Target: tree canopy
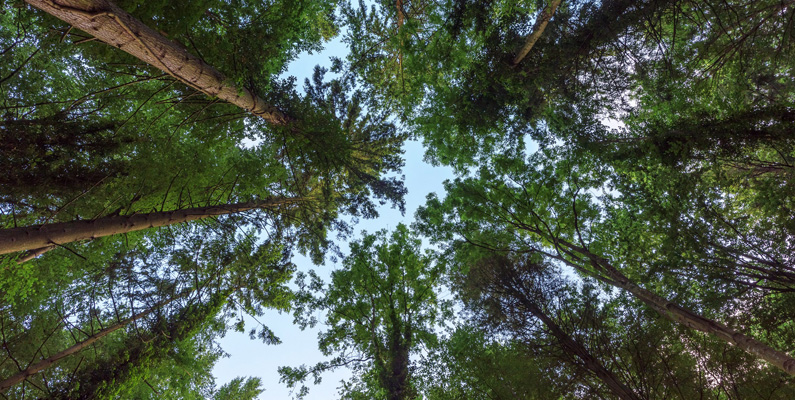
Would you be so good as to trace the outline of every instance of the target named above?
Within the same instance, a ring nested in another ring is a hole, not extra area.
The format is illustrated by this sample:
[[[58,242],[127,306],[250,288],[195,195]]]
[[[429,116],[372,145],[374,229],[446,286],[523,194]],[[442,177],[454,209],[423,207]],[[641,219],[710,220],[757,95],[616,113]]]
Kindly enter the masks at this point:
[[[534,0],[262,1],[0,0],[0,357],[0,396],[7,398],[178,398],[255,399],[271,384],[252,376],[217,385],[210,371],[224,353],[217,342],[229,330],[247,331],[244,315],[260,316],[269,309],[293,313],[300,328],[319,326],[318,350],[326,358],[315,366],[282,366],[281,378],[301,398],[307,378],[319,381],[325,371],[347,366],[354,376],[340,387],[341,398],[431,399],[494,398],[561,399],[787,399],[795,397],[795,180],[795,73],[795,2],[775,0]],[[428,163],[451,167],[457,175],[417,210],[413,224],[356,235],[357,221],[378,218],[379,207],[386,204],[405,213],[402,144],[409,138],[421,140]],[[348,48],[299,84],[286,67],[338,36]],[[297,253],[332,268],[328,282],[292,261]],[[259,324],[249,335],[273,346],[281,341],[267,325]]]

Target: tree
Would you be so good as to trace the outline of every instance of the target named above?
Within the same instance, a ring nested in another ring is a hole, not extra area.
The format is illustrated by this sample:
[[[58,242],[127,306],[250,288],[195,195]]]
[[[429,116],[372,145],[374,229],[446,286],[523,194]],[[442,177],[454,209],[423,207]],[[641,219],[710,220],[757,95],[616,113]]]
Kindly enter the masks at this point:
[[[138,313],[130,317],[117,322],[91,335],[85,339],[35,364],[29,366],[22,371],[12,376],[0,381],[0,391],[4,391],[46,368],[50,367],[57,363],[62,359],[78,352],[93,344],[104,337],[120,329],[124,328],[128,325],[147,316],[176,298],[173,298],[159,303],[144,311]]]
[[[302,366],[297,368],[281,367],[282,380],[292,387],[313,375],[316,382],[323,371],[348,366],[360,375],[360,387],[349,388],[370,397],[397,400],[414,398],[416,391],[413,381],[411,356],[424,347],[433,346],[436,339],[433,328],[442,319],[442,305],[436,293],[441,277],[441,266],[432,265],[428,256],[420,252],[421,241],[409,232],[405,225],[399,224],[391,235],[384,230],[371,235],[365,234],[362,240],[352,242],[350,255],[343,260],[343,268],[333,272],[330,286],[326,290],[315,274],[308,285],[301,279],[299,285],[302,290],[296,305],[296,317],[302,326],[314,325],[313,313],[320,310],[327,312],[326,323],[330,328],[320,335],[319,348],[325,355],[338,354],[334,359],[309,368]],[[314,297],[313,292],[320,293],[320,297]]]
[[[527,55],[543,33],[549,21],[555,13],[556,9],[560,6],[561,0],[552,0],[548,6],[544,8],[540,15],[538,16],[532,32],[527,37],[525,43],[517,54],[513,61],[514,66],[515,65],[519,64]]]
[[[562,363],[556,355],[549,356],[539,353],[535,347],[528,347],[519,341],[503,337],[498,339],[478,327],[468,325],[471,321],[457,325],[455,331],[439,345],[422,365],[422,389],[427,398],[436,400],[457,399],[507,399],[511,398],[534,399],[557,399],[576,398],[575,393],[584,393],[588,395],[597,395],[582,382],[582,377],[574,370],[562,368]]]
[[[257,380],[238,380],[217,391],[208,372],[219,353],[214,340],[226,329],[246,330],[239,313],[296,307],[296,321],[309,326],[313,312],[326,311],[329,327],[319,345],[331,359],[316,366],[281,369],[291,387],[328,369],[349,365],[357,376],[342,387],[345,398],[592,398],[790,398],[795,365],[791,310],[795,307],[793,145],[795,4],[766,0],[750,3],[733,0],[413,1],[346,2],[298,1],[238,2],[203,0],[175,2],[84,0],[27,0],[46,12],[9,0],[0,15],[0,167],[0,183],[0,333],[4,345],[0,377],[40,370],[10,389],[10,396],[169,398],[256,397]],[[376,201],[403,208],[400,145],[410,135],[424,140],[430,161],[452,166],[459,175],[443,200],[431,196],[416,226],[442,247],[432,262],[402,224],[392,236],[383,231],[356,242],[325,294],[319,279],[303,277],[296,302],[285,284],[295,268],[288,262],[294,251],[309,253],[318,264],[329,250],[341,254],[328,232],[350,235],[356,219],[377,217]],[[301,94],[292,78],[281,78],[288,62],[338,33],[338,23],[345,24],[351,55],[333,61],[334,80],[319,67]],[[447,310],[437,298],[443,280],[467,312],[441,341],[436,325]],[[186,290],[196,293],[142,316],[143,311]],[[251,333],[270,344],[279,341],[264,325]],[[247,209],[275,199],[292,203],[265,209]]]
[[[233,223],[219,224],[218,233],[209,236],[204,228],[185,229],[151,235],[151,241],[116,255],[109,264],[83,274],[82,279],[61,286],[61,290],[39,293],[32,300],[45,297],[44,301],[29,301],[7,307],[9,312],[2,320],[2,334],[6,344],[6,356],[0,365],[4,377],[20,372],[19,360],[32,360],[39,373],[35,375],[24,373],[26,381],[12,388],[15,397],[34,396],[87,398],[95,392],[118,391],[122,397],[163,398],[163,392],[173,394],[173,398],[207,398],[212,388],[211,368],[222,352],[217,346],[217,338],[233,325],[237,329],[245,329],[242,323],[231,323],[243,312],[259,316],[268,308],[287,310],[291,291],[285,286],[293,271],[284,245],[276,235],[264,243],[251,237],[237,238],[238,230]],[[251,335],[270,343],[279,343],[267,326],[252,329]],[[27,303],[33,303],[33,311],[21,320],[13,316],[25,314]]]
[[[125,65],[131,61],[90,44],[80,51],[83,66],[62,59],[75,56],[53,37],[48,20],[40,21],[23,7],[7,24],[42,28],[42,38],[18,28],[16,37],[8,38],[10,49],[22,43],[42,43],[41,48],[19,73],[10,75],[7,89],[23,95],[7,108],[22,115],[7,114],[7,126],[18,127],[31,120],[62,137],[94,124],[74,122],[85,115],[118,130],[131,131],[129,137],[113,132],[113,145],[118,138],[133,138],[117,147],[111,146],[107,156],[119,170],[98,168],[94,181],[58,194],[29,189],[32,183],[53,181],[50,171],[36,169],[18,191],[8,193],[3,224],[10,228],[118,217],[140,218],[144,214],[209,207],[225,207],[272,197],[313,197],[313,201],[289,208],[281,207],[278,218],[294,232],[301,249],[317,259],[332,245],[325,236],[328,229],[348,230],[337,218],[340,212],[367,217],[376,215],[372,197],[399,206],[404,190],[398,178],[383,178],[383,172],[400,168],[400,146],[404,137],[380,116],[363,113],[355,94],[350,96],[351,86],[343,82],[324,82],[321,73],[309,95],[298,95],[291,81],[281,82],[274,78],[299,49],[317,49],[317,42],[332,31],[314,34],[313,29],[331,29],[324,21],[328,5],[291,5],[274,5],[264,14],[257,6],[243,7],[234,12],[212,9],[198,17],[187,11],[164,23],[166,29],[188,29],[179,39],[191,41],[194,49],[205,55],[222,56],[193,39],[202,36],[207,41],[235,42],[231,47],[250,46],[237,41],[262,35],[273,26],[260,26],[282,10],[298,19],[282,21],[285,31],[276,34],[266,53],[284,41],[298,40],[264,65],[255,66],[225,58],[223,65],[234,64],[234,80],[257,82],[258,92],[274,89],[265,96],[303,119],[288,127],[274,128],[258,122],[243,123],[243,115],[212,100],[201,100],[195,91],[181,87],[165,75],[148,76],[139,64],[110,69],[104,62]],[[46,66],[38,58],[45,52],[63,65],[63,71],[90,71],[84,75],[64,73],[57,76],[60,86],[52,106],[40,106],[37,87],[28,87],[25,78]],[[141,13],[162,22],[162,8],[139,7]],[[101,156],[99,149],[86,149],[75,161]],[[183,26],[184,20],[209,17],[213,23]],[[258,146],[241,149],[243,138],[262,140]],[[21,272],[11,272],[7,282],[30,280]],[[43,253],[43,246],[20,257],[22,261]],[[70,149],[70,143],[56,143],[56,154]],[[99,86],[86,95],[80,91],[90,87],[89,79]],[[34,150],[46,153],[48,144],[37,143]],[[66,128],[52,122],[38,123],[42,121],[67,121]],[[81,35],[64,29],[59,36]],[[213,39],[211,33],[226,33]],[[310,28],[307,21],[318,22]]]
[[[74,383],[55,390],[51,397],[62,399],[86,399],[124,396],[125,392],[130,392],[136,384],[146,383],[146,377],[157,364],[172,355],[168,348],[191,337],[213,318],[225,301],[228,293],[221,292],[212,296],[206,304],[196,303],[184,309],[169,320],[159,319],[140,336],[133,335],[117,349],[117,353],[111,353],[107,359],[101,360],[91,368],[83,370],[73,378]]]
[[[710,349],[706,337],[664,319],[651,310],[637,309],[631,297],[602,291],[590,281],[576,282],[569,273],[561,277],[553,265],[533,266],[532,255],[505,265],[501,255],[494,254],[488,258],[470,265],[454,265],[456,290],[463,302],[468,316],[430,358],[425,383],[430,387],[430,398],[448,399],[473,398],[583,399],[616,397],[599,377],[586,368],[579,354],[587,354],[639,397],[645,399],[682,399],[718,397],[755,398],[785,398],[793,390],[780,375],[747,374],[740,365],[746,363],[725,345]],[[570,340],[587,349],[587,353],[572,352],[558,342],[552,329],[524,308],[522,300],[533,302]],[[719,383],[713,385],[705,384],[708,380]]]
[[[273,124],[283,124],[289,122],[289,117],[260,98],[248,88],[237,88],[227,82],[227,78],[217,70],[175,43],[147,26],[108,0],[61,2],[42,0],[31,0],[27,3],[57,17],[113,46],[123,50],[170,75],[179,81],[212,97],[216,97],[229,102]]]
[[[530,260],[512,260],[498,256],[493,258],[481,260],[478,264],[470,267],[468,277],[468,288],[462,291],[471,298],[470,302],[479,303],[472,308],[484,308],[491,318],[502,320],[501,323],[522,331],[527,313],[542,322],[547,333],[573,362],[577,367],[585,370],[600,380],[614,396],[620,399],[640,399],[641,397],[632,390],[613,372],[609,370],[580,342],[569,333],[565,331],[552,315],[562,313],[548,306],[553,301],[547,297],[560,295],[563,283],[553,281],[545,270],[548,266],[534,263]]]
[[[569,169],[565,161],[545,163],[542,154],[529,158],[530,165],[525,165],[521,158],[497,158],[492,166],[481,168],[479,177],[461,180],[447,186],[448,196],[443,203],[432,198],[423,214],[425,230],[439,240],[445,240],[455,248],[466,243],[479,247],[501,251],[516,251],[538,255],[567,265],[583,275],[627,291],[640,301],[664,317],[693,329],[708,333],[715,338],[734,345],[790,374],[792,363],[787,353],[773,348],[703,315],[682,306],[640,286],[611,263],[607,256],[594,253],[604,246],[601,241],[608,236],[599,231],[599,208],[586,200],[588,195],[579,195],[581,190],[591,184],[595,171]]]
[[[260,388],[261,382],[259,378],[249,378],[244,381],[242,378],[236,378],[231,381],[220,388],[213,396],[213,400],[254,400],[264,391]]]

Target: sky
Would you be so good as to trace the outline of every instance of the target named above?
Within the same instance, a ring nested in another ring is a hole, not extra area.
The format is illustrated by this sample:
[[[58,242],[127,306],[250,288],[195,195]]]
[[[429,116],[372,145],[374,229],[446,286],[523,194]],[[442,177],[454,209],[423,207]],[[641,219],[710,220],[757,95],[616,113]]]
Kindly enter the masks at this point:
[[[292,397],[289,389],[279,381],[278,366],[298,367],[303,364],[310,366],[327,359],[317,350],[317,333],[323,329],[323,324],[319,322],[315,329],[300,330],[293,322],[292,315],[271,311],[257,319],[271,329],[283,342],[278,345],[266,345],[258,340],[250,340],[247,333],[231,331],[219,343],[230,356],[219,361],[213,370],[218,388],[236,377],[260,376],[265,392],[259,397],[263,399],[287,399]],[[409,141],[403,145],[405,161],[403,172],[408,193],[405,198],[406,206],[405,215],[387,205],[379,209],[379,218],[372,220],[361,220],[355,228],[354,240],[360,238],[363,230],[372,233],[382,229],[392,230],[401,222],[407,225],[413,222],[416,209],[425,203],[426,196],[430,193],[436,193],[443,198],[443,182],[454,177],[452,169],[445,167],[433,167],[423,161],[424,148],[418,141]],[[338,36],[326,46],[323,52],[312,54],[304,54],[290,64],[285,76],[297,76],[299,84],[312,75],[315,65],[330,67],[330,56],[344,58],[348,51]],[[343,368],[331,373],[323,374],[321,385],[312,385],[311,378],[307,385],[310,390],[307,400],[325,400],[338,397],[339,380],[350,377],[350,373]],[[329,274],[338,264],[329,262],[321,266],[314,265],[306,257],[296,256],[293,261],[300,271],[314,269],[327,283]],[[338,243],[340,249],[347,253],[348,243]],[[250,318],[247,322],[248,331],[255,326]]]

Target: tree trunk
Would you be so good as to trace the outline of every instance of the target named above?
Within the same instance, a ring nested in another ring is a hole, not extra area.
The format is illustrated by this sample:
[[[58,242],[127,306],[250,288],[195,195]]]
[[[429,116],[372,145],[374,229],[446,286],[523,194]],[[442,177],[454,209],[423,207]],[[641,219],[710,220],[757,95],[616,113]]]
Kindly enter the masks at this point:
[[[514,59],[512,64],[518,65],[526,56],[530,51],[541,36],[545,29],[550,19],[551,19],[562,0],[552,0],[550,4],[542,10],[533,28],[533,30],[527,37],[523,46]]]
[[[764,360],[791,375],[795,376],[795,359],[786,353],[775,349],[716,321],[711,320],[666,299],[634,283],[605,259],[594,254],[586,249],[558,239],[559,244],[588,258],[597,269],[604,272],[614,285],[627,291],[669,320],[679,323],[693,329],[704,332],[735,346],[758,358]]]
[[[217,70],[178,45],[144,24],[108,0],[26,0],[26,2],[90,34],[110,45],[116,47],[161,70],[178,80],[210,96],[224,100],[250,112],[273,124],[279,125],[289,122],[290,118],[275,107],[268,104],[248,89],[235,87]]]
[[[137,231],[223,215],[231,214],[256,209],[264,209],[301,201],[299,198],[286,198],[278,197],[269,200],[184,209],[180,210],[123,216],[116,216],[104,217],[93,220],[74,221],[5,229],[0,230],[0,254],[36,249],[78,241]]]
[[[399,30],[403,25],[405,16],[404,11],[403,4],[403,0],[396,0],[397,22],[397,26]]]
[[[114,388],[127,385],[131,381],[145,378],[145,372],[158,363],[170,357],[175,344],[195,335],[208,320],[217,314],[226,302],[230,295],[240,289],[240,286],[217,291],[205,302],[195,302],[182,309],[168,320],[150,327],[141,334],[128,336],[123,347],[115,354],[110,354],[97,362],[92,368],[84,368],[74,373],[71,379],[54,385],[50,399],[96,399],[119,398]]]
[[[565,332],[545,313],[537,305],[515,289],[510,288],[514,295],[530,313],[543,322],[565,351],[581,360],[584,368],[592,373],[607,386],[616,397],[623,400],[640,400],[640,397],[616,377],[611,371],[607,370],[597,358],[590,354],[584,346]]]
[[[30,250],[25,253],[17,259],[17,263],[20,264],[24,263],[44,254],[57,247],[57,246],[53,245],[48,246],[36,249]]]
[[[51,366],[67,356],[78,352],[89,346],[111,333],[120,329],[133,322],[143,318],[150,314],[159,308],[190,293],[192,291],[186,291],[181,295],[162,301],[145,311],[134,315],[129,318],[120,321],[113,325],[101,330],[93,335],[82,341],[37,363],[32,365],[12,376],[0,382],[0,393],[23,381],[29,377]]]
[[[409,387],[409,352],[411,345],[411,337],[410,322],[407,322],[405,333],[403,324],[396,310],[390,309],[390,316],[391,326],[389,329],[389,338],[388,353],[389,363],[385,367],[381,378],[383,387],[387,392],[387,400],[404,400],[410,398]]]
[[[498,263],[496,268],[487,270],[487,285],[495,295],[512,297],[525,310],[540,320],[566,353],[574,357],[576,366],[582,368],[591,373],[604,383],[617,398],[624,400],[640,400],[641,398],[619,379],[614,373],[609,370],[579,342],[566,332],[532,299],[533,295],[527,293],[523,279],[517,272],[515,264],[509,263]]]

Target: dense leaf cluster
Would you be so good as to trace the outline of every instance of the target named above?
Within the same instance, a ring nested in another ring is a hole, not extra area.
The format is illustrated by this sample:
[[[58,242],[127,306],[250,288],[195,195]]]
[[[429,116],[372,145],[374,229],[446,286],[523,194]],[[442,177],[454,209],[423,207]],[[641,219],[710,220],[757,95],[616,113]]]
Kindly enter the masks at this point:
[[[177,48],[189,52],[227,76],[216,84],[248,93],[285,116],[275,123],[207,95],[186,77],[136,58],[17,0],[1,2],[0,34],[0,251],[26,238],[63,230],[65,239],[0,253],[0,389],[8,398],[256,398],[260,381],[240,378],[217,389],[209,370],[222,353],[216,339],[229,329],[246,330],[242,314],[261,315],[267,308],[293,312],[300,327],[315,326],[318,311],[324,314],[318,349],[329,359],[314,366],[282,367],[282,380],[304,396],[306,379],[320,380],[323,372],[346,366],[355,374],[339,390],[348,399],[694,399],[787,399],[795,397],[795,218],[795,138],[795,3],[776,0],[574,0],[560,2],[547,26],[537,23],[549,1],[410,0],[363,2],[192,0],[184,2],[121,0],[116,4]],[[445,183],[446,193],[429,195],[414,224],[360,237],[325,284],[315,273],[300,272],[293,291],[293,253],[304,252],[320,264],[326,254],[344,256],[328,233],[351,234],[358,218],[377,218],[379,203],[404,209],[401,146],[408,136],[424,141],[427,161],[452,167],[458,177]],[[280,77],[289,62],[341,33],[350,53],[333,59],[331,80],[319,66],[300,92],[293,78]],[[80,18],[82,5],[101,9],[107,0],[62,0]],[[260,325],[249,334],[273,345],[280,342],[270,329]],[[144,216],[155,229],[142,230],[123,222]],[[532,40],[532,50],[523,58],[516,53]],[[111,16],[95,14],[97,21],[113,24]]]

